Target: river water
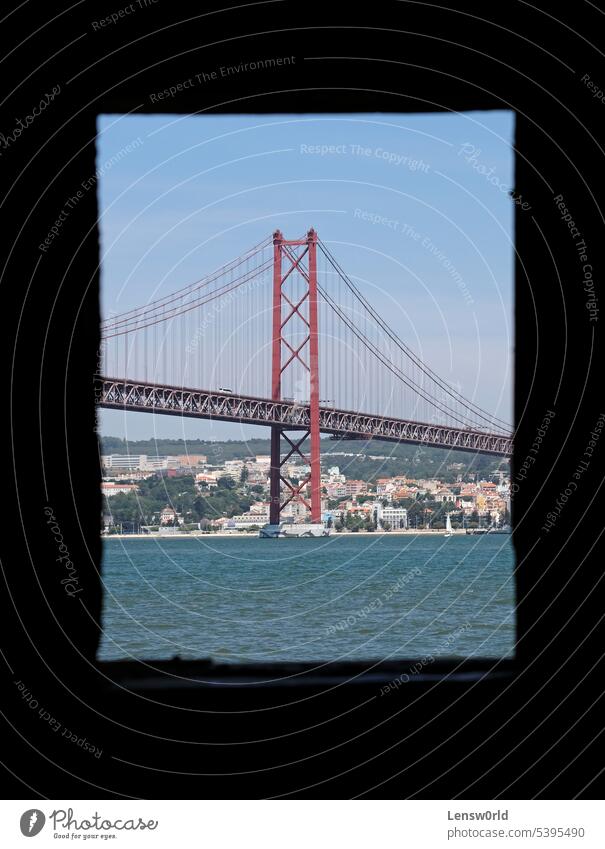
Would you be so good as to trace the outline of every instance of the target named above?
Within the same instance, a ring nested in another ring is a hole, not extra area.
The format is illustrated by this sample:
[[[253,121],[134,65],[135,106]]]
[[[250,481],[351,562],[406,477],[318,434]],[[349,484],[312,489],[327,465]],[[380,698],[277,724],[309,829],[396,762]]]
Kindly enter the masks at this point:
[[[512,657],[514,642],[514,554],[510,536],[352,534],[315,540],[198,537],[189,539],[150,538],[105,540],[103,565],[104,605],[100,659],[139,658],[212,658],[221,662],[346,660],[459,656]]]

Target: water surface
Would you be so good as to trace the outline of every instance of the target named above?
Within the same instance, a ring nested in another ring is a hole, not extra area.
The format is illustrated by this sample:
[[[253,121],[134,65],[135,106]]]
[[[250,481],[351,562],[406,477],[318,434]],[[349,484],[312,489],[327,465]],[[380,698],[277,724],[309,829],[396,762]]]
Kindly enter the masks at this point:
[[[103,575],[104,589],[103,631],[99,659],[140,658],[212,658],[224,662],[296,660],[340,660],[433,656],[466,656],[501,657],[513,655],[514,629],[514,556],[510,536],[377,535],[365,534],[314,540],[198,537],[189,539],[150,538],[104,541]]]

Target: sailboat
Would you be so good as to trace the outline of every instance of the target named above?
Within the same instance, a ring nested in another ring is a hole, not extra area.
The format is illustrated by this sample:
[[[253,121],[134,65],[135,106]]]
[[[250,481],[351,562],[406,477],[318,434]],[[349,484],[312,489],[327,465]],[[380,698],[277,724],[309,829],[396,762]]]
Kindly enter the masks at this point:
[[[445,536],[447,537],[452,536],[452,529],[450,517],[449,513],[447,513],[446,516],[446,525]]]

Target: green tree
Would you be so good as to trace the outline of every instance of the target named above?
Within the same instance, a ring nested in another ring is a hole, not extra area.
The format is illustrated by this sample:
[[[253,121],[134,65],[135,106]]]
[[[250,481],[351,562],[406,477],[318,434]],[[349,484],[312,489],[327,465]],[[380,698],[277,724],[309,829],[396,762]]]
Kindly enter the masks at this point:
[[[349,512],[347,512],[345,518],[345,525],[346,529],[352,532],[358,532],[362,523],[358,516],[356,516]]]
[[[236,488],[236,484],[234,480],[229,476],[220,476],[217,482],[219,489],[224,489],[231,490]]]

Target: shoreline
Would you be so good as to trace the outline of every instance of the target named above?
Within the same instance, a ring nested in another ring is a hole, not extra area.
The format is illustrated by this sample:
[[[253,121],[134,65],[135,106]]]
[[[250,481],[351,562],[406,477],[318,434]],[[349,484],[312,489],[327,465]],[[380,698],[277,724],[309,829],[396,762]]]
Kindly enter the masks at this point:
[[[207,539],[220,538],[243,539],[259,539],[258,532],[251,533],[239,532],[223,532],[209,533],[197,532],[166,534],[157,533],[141,534],[121,534],[101,535],[102,541],[114,539],[160,539],[164,540],[173,539]],[[366,537],[373,537],[378,536],[382,537],[416,535],[445,535],[445,529],[409,529],[405,530],[381,531],[368,532],[364,531],[355,532],[351,531],[343,531],[331,534],[326,537],[317,537],[314,539],[330,539],[347,536]],[[466,536],[466,529],[451,530],[453,536]]]

